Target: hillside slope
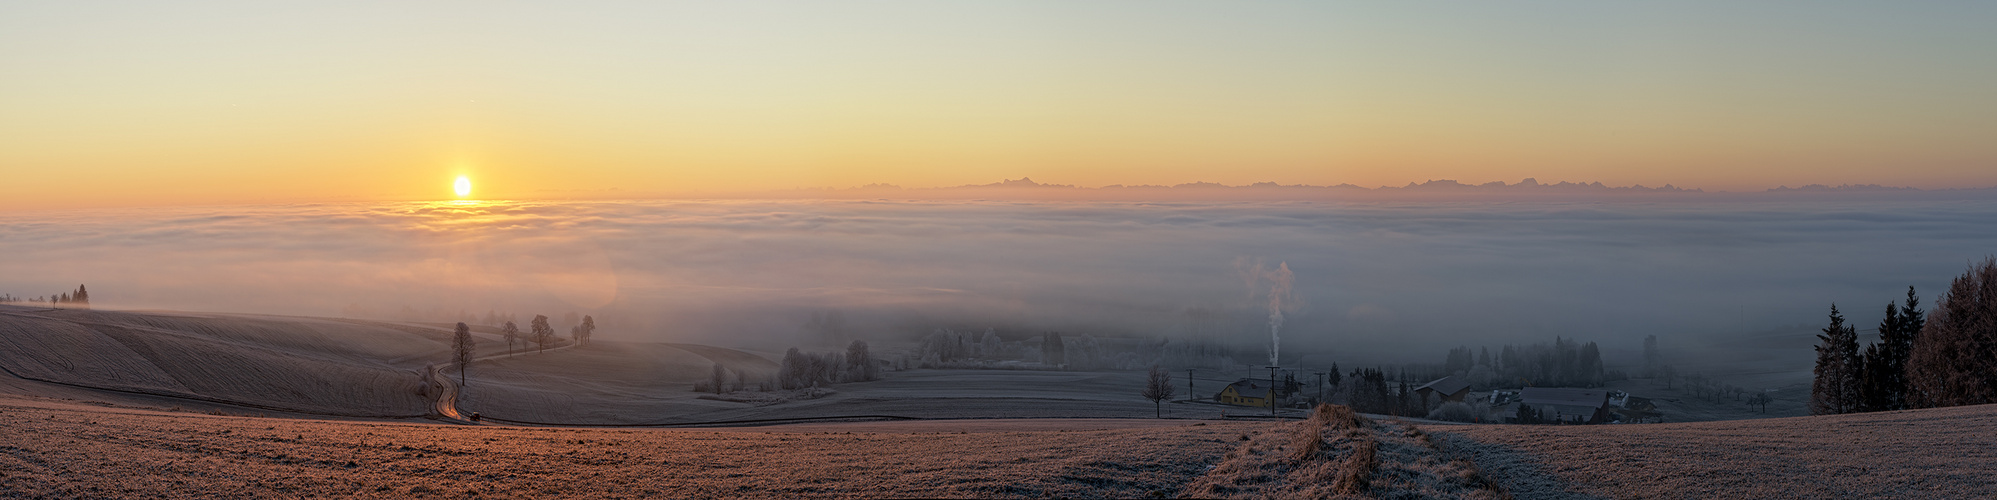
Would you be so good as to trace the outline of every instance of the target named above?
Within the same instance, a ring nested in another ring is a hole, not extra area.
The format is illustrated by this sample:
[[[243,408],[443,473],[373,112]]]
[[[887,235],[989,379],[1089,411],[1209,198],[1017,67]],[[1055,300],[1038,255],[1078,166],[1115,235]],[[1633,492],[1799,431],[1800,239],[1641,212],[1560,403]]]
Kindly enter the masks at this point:
[[[420,328],[340,320],[181,313],[53,310],[0,306],[0,368],[9,376],[40,383],[97,390],[107,397],[142,395],[319,415],[366,417],[419,417],[429,413],[420,374],[424,365],[446,359],[449,333]],[[34,384],[13,381],[4,386],[17,392],[33,392]]]
[[[1647,425],[1573,426],[1433,426],[1429,431],[1448,438],[1458,451],[1475,457],[1478,466],[1522,498],[1593,496],[1616,498],[1997,498],[1997,405],[1845,415]]]

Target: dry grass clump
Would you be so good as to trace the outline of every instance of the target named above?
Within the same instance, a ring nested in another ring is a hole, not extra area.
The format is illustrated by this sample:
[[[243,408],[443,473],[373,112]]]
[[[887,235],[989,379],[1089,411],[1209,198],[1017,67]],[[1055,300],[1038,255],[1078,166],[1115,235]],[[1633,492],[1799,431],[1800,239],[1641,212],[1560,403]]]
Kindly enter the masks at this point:
[[[1315,458],[1323,448],[1324,426],[1314,424],[1306,421],[1302,427],[1291,447],[1292,451],[1291,459],[1296,462],[1303,463]]]
[[[1362,494],[1368,490],[1372,475],[1379,466],[1377,443],[1371,440],[1357,442],[1351,454],[1339,468],[1334,488],[1337,493],[1353,495]]]
[[[1342,405],[1320,404],[1313,413],[1310,420],[1322,426],[1327,426],[1337,430],[1358,429],[1369,425],[1371,421],[1353,411],[1350,407]]]
[[[1453,459],[1430,435],[1404,421],[1373,422],[1342,406],[1322,405],[1307,420],[1292,424],[1272,424],[1270,428],[1289,431],[1256,433],[1202,477],[1187,486],[1180,496],[1211,498],[1468,498],[1501,499],[1510,497],[1477,470],[1471,462]]]

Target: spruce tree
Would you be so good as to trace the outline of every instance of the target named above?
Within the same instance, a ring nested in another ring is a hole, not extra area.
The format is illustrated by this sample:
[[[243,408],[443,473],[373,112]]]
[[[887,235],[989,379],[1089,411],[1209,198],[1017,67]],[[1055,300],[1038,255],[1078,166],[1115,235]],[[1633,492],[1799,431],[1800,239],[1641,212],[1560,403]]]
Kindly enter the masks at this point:
[[[1837,414],[1855,411],[1858,400],[1859,375],[1862,368],[1857,346],[1855,327],[1845,325],[1843,317],[1833,303],[1830,314],[1830,323],[1818,337],[1822,343],[1816,349],[1817,355],[1810,407],[1813,414]]]

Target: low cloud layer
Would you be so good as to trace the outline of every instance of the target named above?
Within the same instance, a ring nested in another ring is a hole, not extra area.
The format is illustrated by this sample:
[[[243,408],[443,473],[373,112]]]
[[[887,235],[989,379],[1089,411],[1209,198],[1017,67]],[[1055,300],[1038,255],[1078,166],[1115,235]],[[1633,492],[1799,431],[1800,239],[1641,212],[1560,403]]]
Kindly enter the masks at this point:
[[[1676,202],[1236,203],[761,201],[398,203],[50,212],[0,217],[0,292],[32,297],[88,284],[101,306],[307,315],[395,317],[406,309],[430,316],[495,311],[558,316],[570,310],[599,317],[605,338],[696,341],[767,347],[808,341],[801,327],[815,311],[840,310],[861,336],[907,335],[940,327],[1154,336],[1201,332],[1256,347],[1268,342],[1269,301],[1243,285],[1240,262],[1286,263],[1295,280],[1283,327],[1284,357],[1321,353],[1385,352],[1419,345],[1411,359],[1433,359],[1442,345],[1539,341],[1558,335],[1632,346],[1645,334],[1712,334],[1819,322],[1833,300],[1863,326],[1911,284],[1930,299],[1971,260],[1997,252],[1997,201],[1871,201]]]

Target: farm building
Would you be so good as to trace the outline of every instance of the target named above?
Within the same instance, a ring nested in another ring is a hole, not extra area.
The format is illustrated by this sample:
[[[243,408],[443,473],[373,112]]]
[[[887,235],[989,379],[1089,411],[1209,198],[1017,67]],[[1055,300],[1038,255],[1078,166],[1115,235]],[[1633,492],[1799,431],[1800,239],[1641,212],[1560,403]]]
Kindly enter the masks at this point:
[[[1271,388],[1267,382],[1253,379],[1242,379],[1228,385],[1213,398],[1216,402],[1233,405],[1259,407],[1270,407],[1272,399]]]
[[[1435,380],[1414,389],[1422,398],[1425,404],[1431,396],[1440,398],[1436,402],[1462,402],[1470,390],[1470,383],[1454,375]]]
[[[1521,402],[1542,413],[1547,421],[1558,421],[1568,423],[1603,423],[1608,421],[1609,412],[1607,391],[1600,389],[1526,387],[1521,392]]]

